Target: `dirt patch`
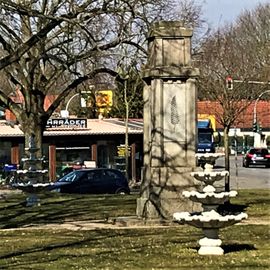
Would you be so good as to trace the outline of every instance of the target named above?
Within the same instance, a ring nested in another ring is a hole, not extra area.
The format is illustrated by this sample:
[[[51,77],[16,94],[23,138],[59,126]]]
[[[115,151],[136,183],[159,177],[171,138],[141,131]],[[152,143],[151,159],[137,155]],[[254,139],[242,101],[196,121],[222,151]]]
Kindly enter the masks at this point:
[[[159,228],[164,228],[164,225],[132,225],[124,226],[117,224],[102,223],[88,222],[67,222],[65,223],[60,224],[56,224],[50,223],[52,224],[39,225],[31,224],[27,226],[19,227],[21,228],[3,229],[4,230],[33,230],[38,229],[38,230],[42,229],[47,230],[61,230],[82,231],[86,230],[107,229],[129,229],[142,228],[140,229],[152,227]],[[174,225],[175,227],[178,225]]]
[[[47,230],[61,230],[82,231],[86,230],[107,229],[136,229],[153,228],[176,227],[180,226],[176,223],[167,223],[163,224],[157,223],[151,223],[145,224],[140,220],[136,223],[132,217],[132,222],[122,222],[112,221],[108,222],[104,221],[77,221],[61,223],[53,223],[41,225],[37,224],[31,224],[19,228],[5,229],[2,230],[33,230],[38,229],[38,230],[42,229]],[[270,221],[268,220],[255,219],[251,218],[252,219],[243,220],[235,225],[270,225]]]

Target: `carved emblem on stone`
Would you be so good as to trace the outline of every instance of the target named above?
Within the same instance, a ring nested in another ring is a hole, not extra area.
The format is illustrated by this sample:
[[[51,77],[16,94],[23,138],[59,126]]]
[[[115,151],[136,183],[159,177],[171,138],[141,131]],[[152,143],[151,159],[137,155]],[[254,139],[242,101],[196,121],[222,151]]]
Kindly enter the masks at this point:
[[[175,128],[175,126],[180,122],[180,118],[177,107],[176,96],[174,96],[171,101],[171,124],[175,125],[174,126],[174,130]]]

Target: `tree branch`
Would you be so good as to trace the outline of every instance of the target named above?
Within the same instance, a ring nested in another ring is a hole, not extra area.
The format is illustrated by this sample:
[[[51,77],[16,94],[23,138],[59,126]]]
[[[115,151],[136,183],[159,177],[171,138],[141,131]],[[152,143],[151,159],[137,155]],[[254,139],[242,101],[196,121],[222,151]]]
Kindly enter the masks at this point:
[[[95,75],[102,73],[105,73],[110,75],[116,79],[114,80],[120,81],[118,82],[123,82],[123,80],[116,71],[112,70],[108,68],[98,68],[100,69],[96,69],[88,74],[80,77],[75,80],[70,84],[59,94],[57,98],[50,106],[46,112],[47,115],[50,116],[60,104],[62,100],[69,95],[71,90],[72,91],[73,90],[84,82],[95,77]]]

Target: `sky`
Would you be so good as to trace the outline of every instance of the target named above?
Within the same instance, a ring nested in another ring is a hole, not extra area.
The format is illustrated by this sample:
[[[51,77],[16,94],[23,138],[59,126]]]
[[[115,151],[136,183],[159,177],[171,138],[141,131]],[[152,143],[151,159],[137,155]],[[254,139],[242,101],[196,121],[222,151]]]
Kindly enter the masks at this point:
[[[269,0],[204,0],[205,3],[203,8],[204,16],[207,20],[212,28],[216,28],[228,23],[234,22],[237,17],[246,9],[250,10],[255,8],[259,3],[269,3]]]

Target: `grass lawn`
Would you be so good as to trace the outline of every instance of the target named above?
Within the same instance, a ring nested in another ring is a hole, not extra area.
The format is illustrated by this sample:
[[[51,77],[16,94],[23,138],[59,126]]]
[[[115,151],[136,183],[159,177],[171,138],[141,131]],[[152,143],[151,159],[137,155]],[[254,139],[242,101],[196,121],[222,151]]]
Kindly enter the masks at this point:
[[[221,230],[220,234],[225,252],[224,256],[201,256],[197,254],[198,241],[202,236],[201,230],[185,225],[166,226],[160,227],[151,226],[144,228],[110,228],[69,230],[58,226],[51,226],[49,229],[33,225],[53,224],[76,221],[104,220],[115,217],[135,215],[137,195],[121,196],[89,196],[46,194],[41,197],[42,205],[38,207],[24,207],[25,196],[21,194],[8,197],[0,200],[0,269],[49,269],[133,269],[147,269],[151,270],[162,269],[270,269],[269,220],[269,205],[270,199],[269,190],[242,190],[237,197],[231,200],[232,203],[246,206],[245,212],[249,215],[250,224],[242,223]]]

